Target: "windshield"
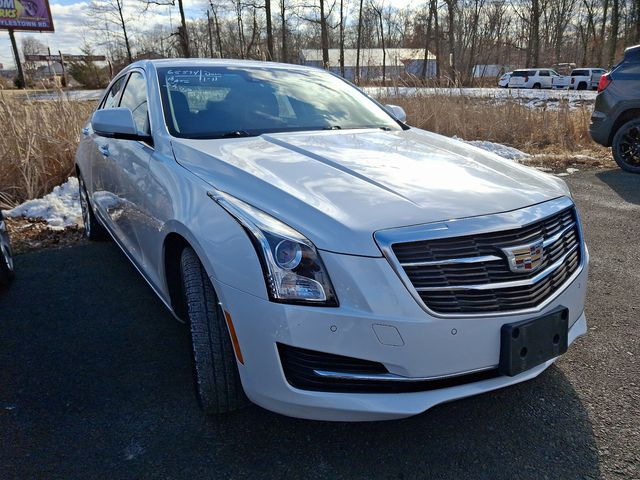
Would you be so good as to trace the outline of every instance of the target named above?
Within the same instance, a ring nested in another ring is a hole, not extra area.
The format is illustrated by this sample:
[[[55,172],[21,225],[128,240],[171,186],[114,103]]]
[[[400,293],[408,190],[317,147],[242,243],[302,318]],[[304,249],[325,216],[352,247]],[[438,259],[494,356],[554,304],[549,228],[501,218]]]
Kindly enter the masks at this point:
[[[184,68],[159,68],[158,73],[165,118],[171,134],[183,138],[224,138],[259,135],[265,133],[309,130],[371,128],[381,128],[387,130],[402,130],[401,126],[387,113],[359,91],[333,75],[321,71],[255,67],[188,67]]]

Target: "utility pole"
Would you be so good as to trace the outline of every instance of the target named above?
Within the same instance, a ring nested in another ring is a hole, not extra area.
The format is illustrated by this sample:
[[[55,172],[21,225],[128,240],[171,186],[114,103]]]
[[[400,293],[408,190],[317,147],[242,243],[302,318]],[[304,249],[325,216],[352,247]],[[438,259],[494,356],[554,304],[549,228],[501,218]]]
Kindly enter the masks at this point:
[[[21,62],[17,45],[15,38],[14,31],[13,29],[8,29],[9,34],[16,65],[17,69],[19,88],[26,89],[26,84]]]
[[[207,16],[207,21],[208,31],[209,43],[210,57],[213,58],[213,40],[211,26],[210,12],[208,8],[206,12]]]
[[[64,57],[60,50],[58,52],[60,57],[60,61],[62,69],[63,85],[66,89],[68,87],[68,83],[65,66],[64,59]]]

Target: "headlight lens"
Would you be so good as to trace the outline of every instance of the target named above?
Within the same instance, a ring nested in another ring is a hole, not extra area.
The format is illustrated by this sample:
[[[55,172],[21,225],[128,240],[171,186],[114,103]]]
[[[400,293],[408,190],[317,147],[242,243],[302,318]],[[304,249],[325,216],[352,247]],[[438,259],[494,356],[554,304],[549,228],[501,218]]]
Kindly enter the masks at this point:
[[[297,231],[262,211],[224,192],[214,191],[208,195],[231,214],[248,232],[253,242],[261,262],[269,295],[271,300],[282,303],[311,304],[319,306],[338,306],[338,302],[332,285],[323,263],[313,243]]]

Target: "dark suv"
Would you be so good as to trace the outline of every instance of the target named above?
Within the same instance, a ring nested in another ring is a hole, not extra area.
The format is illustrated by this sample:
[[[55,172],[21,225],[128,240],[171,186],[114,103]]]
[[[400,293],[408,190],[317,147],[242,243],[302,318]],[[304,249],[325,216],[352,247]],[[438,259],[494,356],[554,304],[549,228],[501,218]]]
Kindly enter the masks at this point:
[[[616,66],[608,73],[602,76],[599,83],[597,96],[589,130],[593,140],[604,146],[611,146],[614,159],[621,168],[629,172],[640,173],[640,44],[625,50],[623,61]]]

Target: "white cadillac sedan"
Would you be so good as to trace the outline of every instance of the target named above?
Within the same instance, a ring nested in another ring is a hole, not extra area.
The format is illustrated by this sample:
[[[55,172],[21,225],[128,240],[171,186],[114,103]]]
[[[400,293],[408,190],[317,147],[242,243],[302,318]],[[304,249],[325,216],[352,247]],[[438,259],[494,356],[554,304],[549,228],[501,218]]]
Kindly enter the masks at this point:
[[[245,61],[164,60],[133,63],[112,81],[85,129],[76,157],[86,235],[92,239],[108,234],[113,238],[174,315],[190,325],[199,400],[208,413],[223,413],[252,402],[285,415],[322,420],[369,420],[398,418],[417,414],[437,404],[511,385],[537,376],[587,330],[584,312],[588,259],[578,215],[566,185],[561,180],[452,139],[407,126],[402,108],[380,105],[352,85],[325,71],[291,65]]]

